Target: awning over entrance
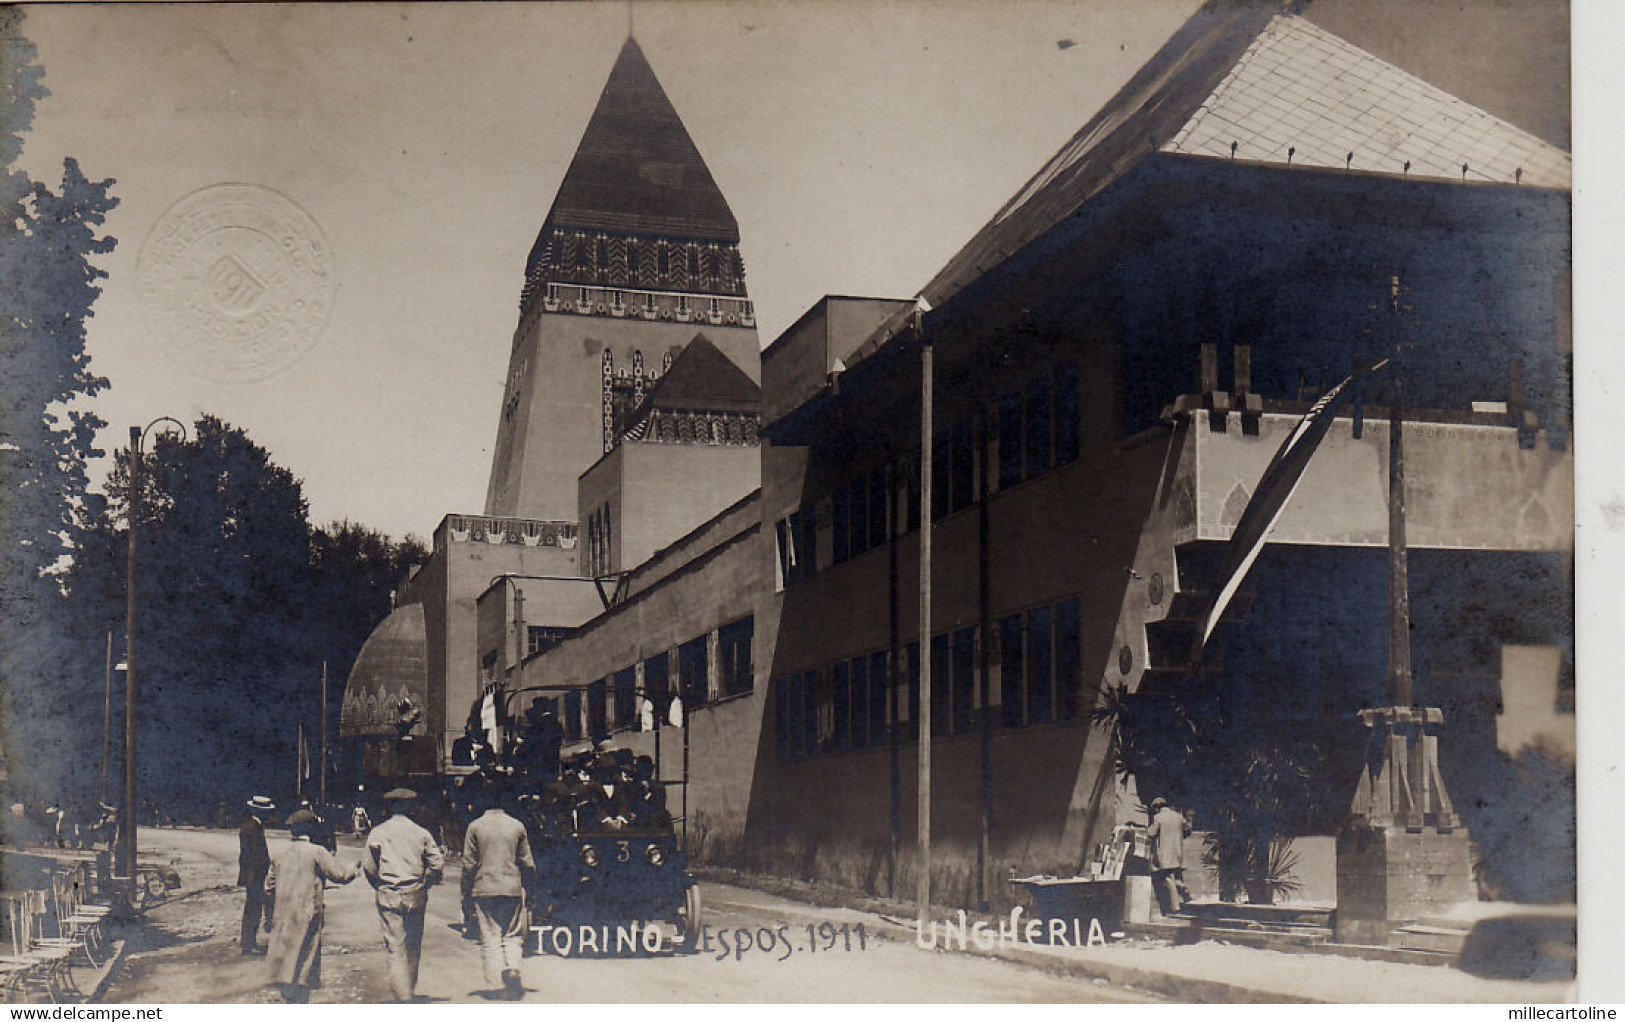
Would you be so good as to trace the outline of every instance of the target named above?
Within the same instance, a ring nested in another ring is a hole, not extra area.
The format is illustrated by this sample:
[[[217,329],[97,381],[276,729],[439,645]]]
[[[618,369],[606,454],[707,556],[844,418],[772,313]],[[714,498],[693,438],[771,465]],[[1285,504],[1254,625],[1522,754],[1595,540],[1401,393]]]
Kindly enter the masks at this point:
[[[351,671],[346,688],[339,731],[342,738],[396,738],[426,735],[427,681],[426,628],[422,604],[410,604],[395,609],[368,637]]]

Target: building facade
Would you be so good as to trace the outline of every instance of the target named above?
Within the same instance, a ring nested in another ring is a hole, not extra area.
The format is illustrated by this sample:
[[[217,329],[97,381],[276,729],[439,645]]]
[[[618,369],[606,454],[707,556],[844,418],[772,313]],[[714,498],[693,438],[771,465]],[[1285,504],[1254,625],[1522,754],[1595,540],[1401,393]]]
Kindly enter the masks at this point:
[[[1113,825],[1140,816],[1152,793],[1174,797],[1211,834],[1235,822],[1235,772],[1248,759],[1301,765],[1302,782],[1261,809],[1269,835],[1294,840],[1304,896],[1334,897],[1332,855],[1368,754],[1358,713],[1388,699],[1390,422],[1403,423],[1413,665],[1419,701],[1443,711],[1439,765],[1485,865],[1480,881],[1514,897],[1573,897],[1573,464],[1569,448],[1569,155],[1326,32],[1300,6],[1207,4],[914,297],[826,297],[757,356],[732,218],[708,174],[670,175],[701,197],[676,218],[604,138],[654,110],[668,139],[682,127],[630,41],[531,257],[486,510],[579,535],[571,565],[499,567],[489,543],[424,624],[446,652],[428,718],[445,745],[481,691],[500,691],[499,724],[548,699],[575,747],[605,742],[658,755],[662,776],[683,782],[683,827],[695,860],[810,877],[881,895],[914,891],[918,755],[932,741],[933,888],[945,905],[1008,904],[1010,875],[1077,873]],[[1356,382],[1211,636],[1192,643],[1273,456],[1338,380],[1387,359]],[[931,535],[932,571],[922,573],[921,531]],[[1191,731],[1209,758],[1179,748]]]

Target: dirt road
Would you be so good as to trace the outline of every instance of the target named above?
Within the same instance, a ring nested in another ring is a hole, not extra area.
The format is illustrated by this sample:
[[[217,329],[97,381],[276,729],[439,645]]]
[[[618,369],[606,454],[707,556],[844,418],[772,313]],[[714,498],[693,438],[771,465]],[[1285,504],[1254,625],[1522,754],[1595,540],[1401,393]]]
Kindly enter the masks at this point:
[[[681,1002],[912,1001],[1114,1002],[1147,1000],[1138,992],[1051,974],[997,960],[926,951],[867,927],[859,939],[856,924],[874,919],[849,910],[819,908],[736,887],[705,884],[707,940],[701,952],[683,955],[562,957],[546,954],[525,958],[522,973],[527,1000],[538,1002]],[[235,885],[237,846],[235,831],[181,829],[141,831],[142,852],[168,857],[182,874],[184,887],[153,908],[132,935],[127,956],[101,1000],[108,1003],[201,1002],[248,1003],[278,1001],[276,990],[266,985],[265,958],[242,956],[237,945],[243,895]],[[374,1003],[388,1000],[384,957],[371,888],[360,880],[328,890],[322,987],[311,1000],[328,1003]],[[483,984],[477,944],[462,937],[457,870],[449,867],[445,884],[431,893],[418,991],[427,1000],[480,1003]],[[346,837],[338,848],[341,859],[359,859],[359,844]],[[286,835],[275,830],[269,835],[273,856]]]

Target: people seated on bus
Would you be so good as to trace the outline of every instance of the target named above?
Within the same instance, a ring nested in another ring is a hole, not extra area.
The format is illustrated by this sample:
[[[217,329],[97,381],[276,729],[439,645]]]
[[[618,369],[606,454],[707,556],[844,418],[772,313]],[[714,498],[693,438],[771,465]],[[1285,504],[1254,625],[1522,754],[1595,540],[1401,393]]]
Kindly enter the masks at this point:
[[[525,726],[521,729],[517,743],[510,760],[516,771],[534,778],[553,777],[559,772],[560,754],[564,737],[563,730],[556,716],[544,701],[539,700],[527,706]]]
[[[592,811],[600,825],[612,829],[625,828],[632,820],[633,802],[631,788],[619,767],[611,760],[607,761],[600,760],[593,771],[592,782],[588,790]]]

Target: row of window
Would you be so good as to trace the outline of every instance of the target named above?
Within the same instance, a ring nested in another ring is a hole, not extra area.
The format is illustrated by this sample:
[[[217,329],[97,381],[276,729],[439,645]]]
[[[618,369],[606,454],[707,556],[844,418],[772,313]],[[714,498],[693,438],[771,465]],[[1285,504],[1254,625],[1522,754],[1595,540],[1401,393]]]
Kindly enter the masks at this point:
[[[610,506],[607,502],[590,513],[587,528],[587,569],[589,576],[600,577],[610,574],[612,563],[612,532]]]
[[[997,653],[988,660],[997,672],[997,684],[989,685],[990,705],[983,707],[978,628],[967,626],[932,638],[932,736],[942,738],[979,730],[985,715],[991,728],[1015,728],[1076,720],[1082,711],[1079,601],[1071,599],[1000,618],[996,625]],[[882,746],[895,734],[900,741],[917,740],[920,715],[920,651],[918,641],[904,647],[895,659],[885,650],[837,661],[826,668],[783,676],[773,682],[778,757],[787,759]]]
[[[673,696],[680,697],[684,714],[715,700],[749,693],[754,690],[753,657],[754,617],[748,616],[685,643],[563,694],[561,713],[557,701],[553,701],[568,741],[605,737],[613,731],[639,728],[643,722],[643,700],[649,701],[651,727],[666,726]],[[710,653],[713,642],[717,653],[714,671]]]
[[[560,268],[609,274],[612,270],[623,270],[635,277],[652,272],[662,277],[670,277],[675,269],[691,278],[703,276],[739,278],[743,275],[742,261],[737,250],[715,245],[679,244],[660,241],[642,242],[636,239],[626,239],[622,258],[607,236],[588,238],[561,235]]]
[[[990,452],[996,450],[998,490],[1006,489],[1076,460],[1079,453],[1079,378],[1076,366],[1068,363],[1029,383],[1022,392],[1002,397],[986,419],[965,418],[938,432],[933,439],[932,516],[935,521],[972,505],[978,497],[978,472],[989,473]],[[917,450],[906,455],[894,469],[879,465],[834,490],[830,499],[830,564],[838,564],[883,544],[891,534],[918,530],[920,519],[920,458]],[[817,573],[818,535],[814,505],[806,505],[777,522],[780,578],[787,585]],[[996,431],[996,443],[988,437]]]

